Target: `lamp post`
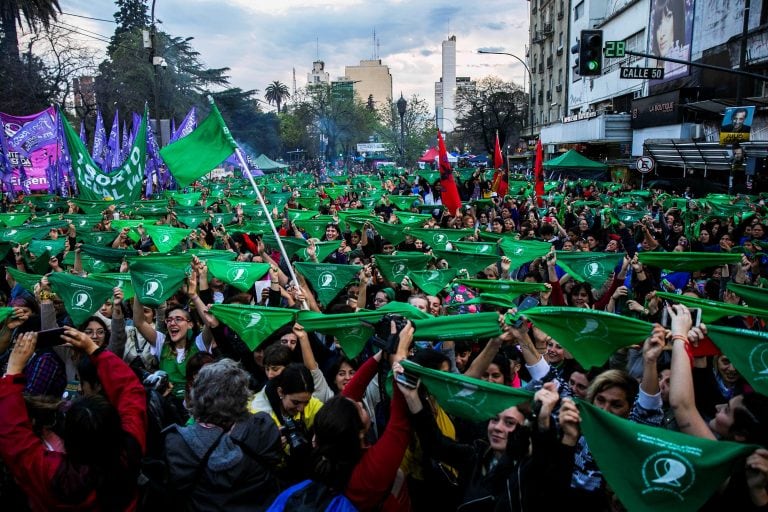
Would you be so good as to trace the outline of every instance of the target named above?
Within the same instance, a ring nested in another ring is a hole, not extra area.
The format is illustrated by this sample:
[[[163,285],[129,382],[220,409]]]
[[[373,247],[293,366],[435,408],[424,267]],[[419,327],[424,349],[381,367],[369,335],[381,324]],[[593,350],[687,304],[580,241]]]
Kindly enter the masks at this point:
[[[523,65],[526,71],[528,76],[529,88],[529,123],[530,135],[533,136],[533,107],[534,101],[532,93],[532,75],[530,70],[527,64],[520,58],[512,53],[504,52],[491,51],[479,49],[477,53],[486,54],[506,55],[516,59]]]
[[[404,167],[405,165],[404,142],[404,117],[406,110],[407,106],[407,102],[403,96],[401,91],[401,96],[397,103],[397,108],[400,119],[400,150],[401,160]]]

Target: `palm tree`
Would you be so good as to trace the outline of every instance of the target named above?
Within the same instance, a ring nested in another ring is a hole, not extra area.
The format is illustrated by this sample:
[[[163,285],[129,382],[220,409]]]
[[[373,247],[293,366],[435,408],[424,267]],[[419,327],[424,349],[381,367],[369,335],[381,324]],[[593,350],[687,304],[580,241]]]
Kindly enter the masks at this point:
[[[24,21],[33,32],[40,25],[46,29],[50,26],[51,21],[56,21],[57,14],[62,12],[58,0],[1,0],[0,5],[0,28],[2,32],[2,38],[0,42],[0,55],[11,62],[16,63],[20,62],[18,45],[17,24],[21,26]]]
[[[266,87],[265,92],[265,98],[269,104],[275,104],[279,113],[283,101],[290,97],[288,86],[279,81],[275,81]]]

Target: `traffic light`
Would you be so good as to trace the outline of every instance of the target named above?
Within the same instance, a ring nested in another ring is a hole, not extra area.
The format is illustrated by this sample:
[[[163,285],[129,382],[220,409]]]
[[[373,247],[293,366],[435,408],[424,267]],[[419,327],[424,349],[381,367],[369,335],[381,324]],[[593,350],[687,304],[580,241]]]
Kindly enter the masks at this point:
[[[577,38],[577,42],[571,48],[571,53],[575,55],[574,62],[573,64],[576,68],[574,72],[576,74],[580,74],[580,61],[579,57],[580,51],[580,42]]]
[[[602,73],[603,47],[603,35],[601,30],[582,30],[581,35],[579,49],[579,74],[582,76],[600,76]]]

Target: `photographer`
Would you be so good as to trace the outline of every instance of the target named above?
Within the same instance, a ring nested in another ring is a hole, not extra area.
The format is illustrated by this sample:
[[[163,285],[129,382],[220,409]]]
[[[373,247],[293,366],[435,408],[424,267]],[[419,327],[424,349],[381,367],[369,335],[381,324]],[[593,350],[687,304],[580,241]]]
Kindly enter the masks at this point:
[[[280,430],[286,455],[281,476],[287,481],[295,481],[305,472],[306,459],[311,449],[311,437],[310,432],[316,415],[323,405],[321,401],[313,397],[314,385],[311,373],[302,363],[290,363],[280,375],[268,381],[263,390],[256,394],[249,407],[252,413],[265,412],[269,414]]]

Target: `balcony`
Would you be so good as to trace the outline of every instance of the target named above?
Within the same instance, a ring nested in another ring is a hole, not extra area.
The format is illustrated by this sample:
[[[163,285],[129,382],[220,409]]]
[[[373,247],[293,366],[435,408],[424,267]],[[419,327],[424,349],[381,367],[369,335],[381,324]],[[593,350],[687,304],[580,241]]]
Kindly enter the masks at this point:
[[[532,39],[532,43],[537,44],[543,43],[546,39],[546,36],[540,31],[535,31],[533,34]]]
[[[547,68],[550,69],[553,67],[553,56],[551,55],[547,57],[546,64]]]
[[[545,73],[544,72],[544,63],[542,62],[543,63],[539,63],[538,69],[538,73],[541,74]]]
[[[552,93],[551,91],[547,91],[546,94],[546,100],[547,102],[551,102],[552,100]]]
[[[544,37],[545,37],[554,33],[553,27],[553,23],[547,23],[542,25],[542,33]]]

